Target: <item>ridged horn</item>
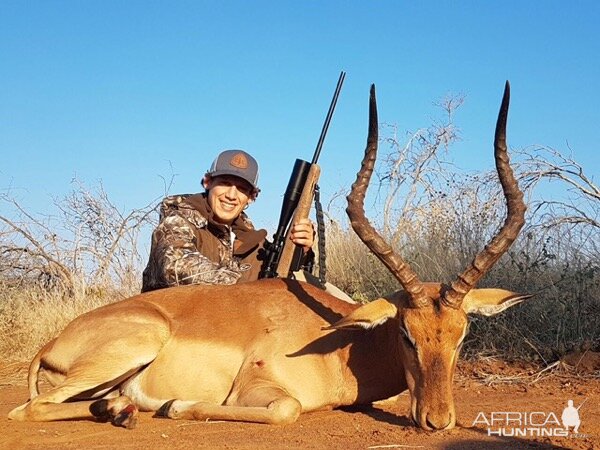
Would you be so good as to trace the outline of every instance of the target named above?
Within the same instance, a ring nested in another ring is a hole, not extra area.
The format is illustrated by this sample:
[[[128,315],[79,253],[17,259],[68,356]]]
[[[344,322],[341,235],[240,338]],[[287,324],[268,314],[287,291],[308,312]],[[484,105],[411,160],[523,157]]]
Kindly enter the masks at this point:
[[[511,167],[507,151],[506,136],[506,128],[510,97],[510,85],[507,80],[505,87],[503,98],[497,121],[495,134],[494,151],[496,167],[507,205],[507,214],[504,224],[496,235],[473,260],[468,268],[454,281],[446,292],[442,300],[445,305],[459,309],[465,296],[492,267],[509,248],[516,238],[524,224],[524,217],[526,208],[523,198],[523,194],[519,188]]]
[[[415,273],[402,258],[393,251],[391,247],[374,228],[365,217],[364,204],[365,196],[375,163],[378,144],[378,122],[375,88],[373,84],[370,91],[369,116],[369,125],[367,143],[361,168],[347,198],[348,204],[346,211],[351,222],[352,227],[358,236],[398,280],[409,295],[411,307],[418,308],[431,304],[431,300],[425,293],[423,285]]]

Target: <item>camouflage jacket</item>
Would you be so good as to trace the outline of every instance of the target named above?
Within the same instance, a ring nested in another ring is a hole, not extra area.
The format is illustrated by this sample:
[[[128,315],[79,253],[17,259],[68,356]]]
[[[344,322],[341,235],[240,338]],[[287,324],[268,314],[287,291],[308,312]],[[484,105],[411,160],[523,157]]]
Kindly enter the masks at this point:
[[[158,227],[153,231],[151,249],[148,264],[143,273],[143,292],[181,284],[234,284],[238,282],[257,280],[261,268],[263,248],[267,231],[255,229],[243,212],[230,227],[212,221],[213,214],[208,204],[206,194],[168,196],[162,201]]]

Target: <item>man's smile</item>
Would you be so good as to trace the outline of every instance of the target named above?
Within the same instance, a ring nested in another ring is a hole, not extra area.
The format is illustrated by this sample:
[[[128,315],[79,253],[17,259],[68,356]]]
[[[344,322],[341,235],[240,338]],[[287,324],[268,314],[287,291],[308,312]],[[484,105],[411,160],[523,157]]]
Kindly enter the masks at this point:
[[[237,203],[228,201],[229,200],[220,200],[220,205],[222,208],[223,209],[227,211],[231,211],[235,209],[237,205]]]

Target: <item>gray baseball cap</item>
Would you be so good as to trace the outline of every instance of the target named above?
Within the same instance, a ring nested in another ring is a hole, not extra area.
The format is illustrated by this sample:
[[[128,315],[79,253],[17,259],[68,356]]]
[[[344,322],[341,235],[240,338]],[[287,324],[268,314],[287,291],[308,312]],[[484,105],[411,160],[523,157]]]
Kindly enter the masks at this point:
[[[243,179],[249,183],[253,188],[258,190],[258,180],[259,170],[257,161],[249,154],[242,150],[235,149],[222,151],[215,159],[206,175],[213,177],[224,175],[229,175],[236,176]]]

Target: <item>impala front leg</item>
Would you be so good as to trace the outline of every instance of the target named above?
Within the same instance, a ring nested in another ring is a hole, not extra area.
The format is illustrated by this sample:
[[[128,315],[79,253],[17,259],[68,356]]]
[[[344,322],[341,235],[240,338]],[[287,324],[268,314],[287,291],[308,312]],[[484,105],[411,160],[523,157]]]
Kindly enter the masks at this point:
[[[175,419],[202,420],[217,420],[240,421],[273,424],[287,424],[295,422],[302,411],[302,406],[298,400],[290,395],[284,390],[277,386],[267,386],[263,385],[248,389],[238,395],[236,400],[225,405],[216,405],[207,403],[175,400],[166,403],[156,414]]]

